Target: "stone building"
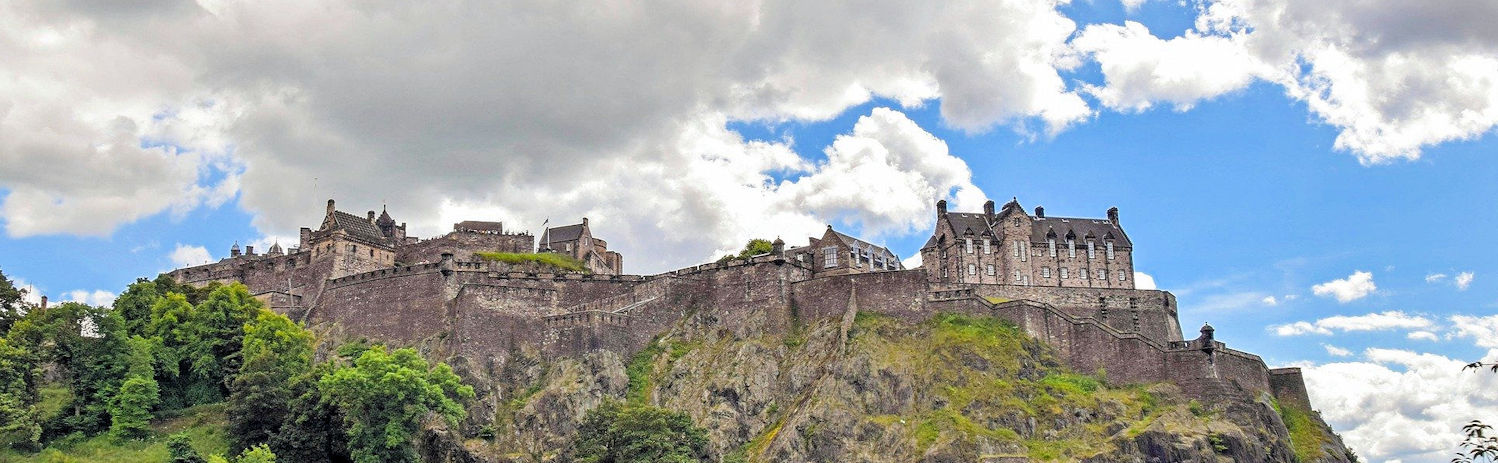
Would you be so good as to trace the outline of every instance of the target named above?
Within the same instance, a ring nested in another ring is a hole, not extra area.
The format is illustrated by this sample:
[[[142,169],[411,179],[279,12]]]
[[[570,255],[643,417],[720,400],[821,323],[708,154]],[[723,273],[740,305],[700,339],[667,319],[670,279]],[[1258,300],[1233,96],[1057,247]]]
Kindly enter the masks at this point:
[[[583,217],[581,223],[545,229],[540,249],[544,252],[554,252],[570,256],[582,262],[593,274],[622,275],[622,257],[619,253],[608,250],[606,241],[593,236],[588,219]]]
[[[1120,226],[1117,208],[1109,208],[1106,219],[1045,216],[1044,207],[1036,206],[1033,215],[1026,213],[1015,198],[995,212],[994,201],[986,201],[983,213],[949,212],[945,201],[938,201],[933,235],[921,249],[922,264],[935,284],[996,284],[1032,286],[1133,289],[1132,243]]]
[[[786,257],[808,265],[815,273],[829,275],[900,270],[904,269],[898,257],[886,247],[875,245],[834,230],[829,224],[821,238],[809,237],[809,245],[804,247],[786,249]]]

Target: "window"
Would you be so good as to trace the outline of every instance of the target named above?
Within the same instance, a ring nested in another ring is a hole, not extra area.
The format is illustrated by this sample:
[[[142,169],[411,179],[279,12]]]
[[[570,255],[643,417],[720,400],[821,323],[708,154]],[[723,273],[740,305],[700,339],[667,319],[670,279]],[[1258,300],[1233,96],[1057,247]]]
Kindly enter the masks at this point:
[[[1126,281],[1126,272],[1116,272],[1118,281]]]
[[[1020,257],[1020,248],[1019,243],[1020,242],[1016,241],[1012,243],[1012,253],[1013,257]]]
[[[1077,272],[1078,279],[1088,279],[1088,275],[1089,273],[1087,269],[1083,268]]]
[[[837,247],[823,247],[824,257],[824,268],[832,268],[837,266],[838,255],[838,251]]]
[[[856,246],[850,250],[850,260],[851,266],[856,267],[861,267],[861,263],[859,257],[859,252]]]
[[[1087,249],[1087,259],[1095,259],[1095,248],[1094,243],[1091,239],[1086,241]]]
[[[353,253],[357,251],[357,245],[353,245],[351,244],[347,246],[347,248],[348,252]]]
[[[1016,246],[1019,250],[1019,256],[1021,261],[1028,261],[1029,253],[1029,243],[1026,241],[1016,241]]]
[[[1107,280],[1107,270],[1105,269],[1100,269],[1098,270],[1097,271],[1097,279],[1102,280]]]
[[[944,247],[943,249],[941,249],[939,254],[940,258],[945,259],[947,256],[947,251]]]
[[[967,274],[971,275],[975,275],[976,273],[976,265],[974,264],[968,264],[967,269]]]
[[[1057,255],[1056,247],[1056,243],[1054,238],[1048,238],[1047,241],[1049,252],[1050,257],[1056,257]]]
[[[1068,253],[1068,257],[1072,258],[1076,257],[1076,249],[1074,239],[1068,238],[1067,241]]]
[[[1012,225],[1015,226],[1019,226],[1020,224],[1020,219],[1017,217],[1016,217],[1012,219]]]
[[[1059,278],[1062,279],[1067,279],[1068,277],[1068,268],[1062,267],[1063,268],[1059,268]]]
[[[1021,282],[1022,281],[1020,271],[1018,270],[1014,270],[1013,273],[1013,280],[1017,283]]]
[[[995,275],[995,270],[994,265],[990,264],[989,263],[986,267],[986,269],[987,275],[991,276]]]
[[[965,238],[965,252],[971,255],[974,251],[972,238]]]
[[[1044,278],[1050,278],[1051,274],[1051,270],[1050,267],[1042,267],[1041,272],[1041,276]]]
[[[1106,244],[1106,258],[1109,260],[1115,260],[1114,246],[1112,241],[1108,241]]]
[[[983,241],[983,254],[991,254],[991,243],[990,239],[985,238]]]
[[[944,267],[943,266],[941,274],[942,278],[944,278],[948,277],[948,269]]]

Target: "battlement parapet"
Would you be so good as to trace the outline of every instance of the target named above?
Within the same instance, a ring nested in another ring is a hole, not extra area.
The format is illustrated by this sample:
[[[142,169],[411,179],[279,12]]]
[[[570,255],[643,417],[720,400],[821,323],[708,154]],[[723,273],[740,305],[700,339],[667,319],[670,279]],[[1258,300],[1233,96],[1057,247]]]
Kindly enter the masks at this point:
[[[547,329],[557,329],[575,327],[608,326],[626,328],[634,323],[635,317],[629,315],[597,310],[584,311],[543,317],[543,323]]]

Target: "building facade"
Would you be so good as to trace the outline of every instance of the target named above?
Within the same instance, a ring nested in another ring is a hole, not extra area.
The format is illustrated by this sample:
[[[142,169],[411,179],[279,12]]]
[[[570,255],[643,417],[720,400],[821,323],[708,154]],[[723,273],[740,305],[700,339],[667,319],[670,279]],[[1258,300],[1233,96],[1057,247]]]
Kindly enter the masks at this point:
[[[936,221],[933,234],[921,249],[922,266],[934,284],[993,284],[1027,286],[1133,289],[1132,243],[1119,225],[1118,208],[1109,208],[1106,219],[1046,216],[1044,208],[1037,206],[1032,214],[1026,213],[1015,198],[996,211],[992,200],[987,201],[981,213],[950,212],[945,200],[936,202]]]

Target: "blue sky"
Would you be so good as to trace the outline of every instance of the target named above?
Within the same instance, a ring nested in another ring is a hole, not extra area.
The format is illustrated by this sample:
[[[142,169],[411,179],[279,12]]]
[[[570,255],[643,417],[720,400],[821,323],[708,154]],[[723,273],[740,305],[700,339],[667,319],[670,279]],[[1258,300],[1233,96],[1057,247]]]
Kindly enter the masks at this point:
[[[311,10],[294,3],[163,5],[136,15],[29,1],[0,6],[0,55],[19,57],[1,67],[0,125],[0,270],[55,298],[106,301],[129,282],[188,262],[224,257],[230,244],[289,242],[299,226],[314,226],[327,196],[354,213],[388,204],[394,216],[425,236],[463,219],[503,220],[513,230],[589,216],[597,231],[626,256],[626,270],[649,273],[704,261],[752,236],[813,234],[827,222],[911,256],[929,234],[932,201],[982,195],[1059,215],[1100,217],[1117,205],[1139,270],[1179,297],[1184,332],[1210,321],[1228,345],[1262,355],[1271,366],[1302,365],[1317,404],[1360,454],[1373,461],[1442,461],[1458,426],[1474,416],[1498,420],[1497,381],[1459,373],[1460,363],[1498,354],[1498,270],[1484,244],[1498,225],[1498,167],[1490,160],[1498,144],[1498,39],[1490,26],[1498,8],[1476,4],[1435,11],[1397,2],[1094,1],[946,4],[869,9],[838,4],[769,3],[647,9],[627,4],[603,16],[556,7],[517,14],[506,6],[459,5],[428,11],[375,11],[342,2]],[[305,23],[322,23],[327,35],[303,35]],[[153,20],[195,25],[161,32]]]

